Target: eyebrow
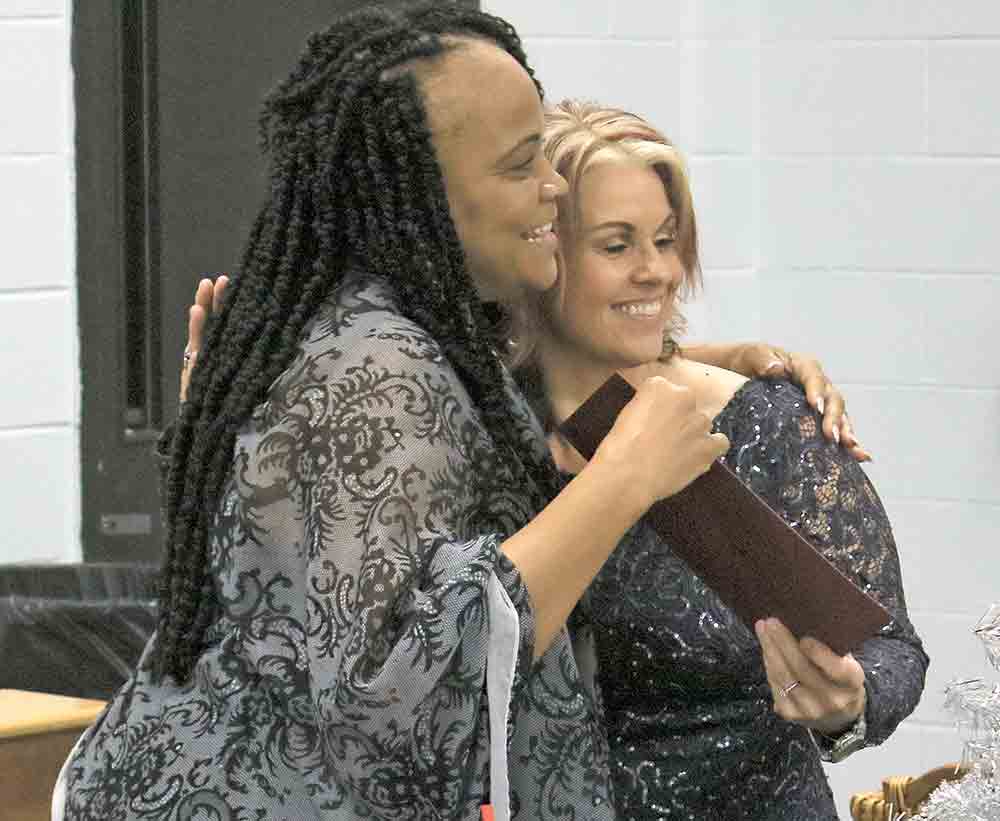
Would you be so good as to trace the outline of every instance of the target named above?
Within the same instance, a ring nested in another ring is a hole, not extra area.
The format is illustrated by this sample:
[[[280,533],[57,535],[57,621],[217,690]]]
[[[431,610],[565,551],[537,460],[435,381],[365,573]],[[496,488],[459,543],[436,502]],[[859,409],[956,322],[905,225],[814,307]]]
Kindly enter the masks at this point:
[[[610,221],[600,224],[588,230],[588,234],[606,229],[613,228],[628,231],[634,230],[634,226],[630,223],[622,221]],[[675,213],[671,213],[657,228],[658,231],[668,227],[676,227],[678,221]]]
[[[509,160],[513,155],[526,146],[532,144],[537,145],[541,144],[542,136],[540,133],[534,133],[522,139],[514,146],[502,155],[497,162],[498,166],[503,164]]]

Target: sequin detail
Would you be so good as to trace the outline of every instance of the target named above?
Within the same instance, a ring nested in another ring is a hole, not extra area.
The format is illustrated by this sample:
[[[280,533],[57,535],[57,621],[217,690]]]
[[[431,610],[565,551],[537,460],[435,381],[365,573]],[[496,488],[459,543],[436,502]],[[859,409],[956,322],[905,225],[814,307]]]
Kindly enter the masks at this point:
[[[818,753],[806,730],[776,717],[756,637],[642,520],[620,544],[586,594],[577,615],[578,622],[592,627],[597,654],[598,680],[606,714],[615,800],[622,820],[680,819],[816,821],[838,818]],[[750,381],[737,392],[716,420],[715,429],[728,435],[732,446],[724,461],[835,564],[890,609],[895,621],[854,654],[866,671],[868,744],[881,743],[916,705],[923,688],[927,658],[906,613],[896,549],[884,509],[863,471],[845,452],[823,439],[818,420],[798,388],[786,382]]]

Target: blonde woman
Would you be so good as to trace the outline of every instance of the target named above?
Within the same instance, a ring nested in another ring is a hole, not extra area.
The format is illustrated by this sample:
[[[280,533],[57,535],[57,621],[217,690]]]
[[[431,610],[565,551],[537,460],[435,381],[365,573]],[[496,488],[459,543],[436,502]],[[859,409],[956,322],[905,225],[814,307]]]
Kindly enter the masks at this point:
[[[839,656],[813,638],[796,638],[775,618],[746,627],[642,520],[630,529],[589,587],[576,612],[576,634],[596,649],[597,681],[604,700],[615,799],[621,819],[775,819],[799,821],[837,818],[821,764],[883,741],[915,706],[923,689],[927,658],[907,615],[896,548],[884,509],[858,462],[843,448],[823,436],[820,417],[801,389],[788,381],[756,379],[692,359],[672,341],[683,324],[680,300],[700,285],[696,223],[683,161],[668,139],[641,118],[619,110],[568,101],[548,110],[544,153],[570,187],[559,200],[559,278],[555,287],[521,309],[513,347],[515,375],[549,429],[549,444],[566,479],[584,469],[585,462],[555,430],[611,373],[620,372],[636,384],[655,375],[691,390],[697,406],[732,443],[724,461],[821,552],[890,610],[894,621],[853,655]]]

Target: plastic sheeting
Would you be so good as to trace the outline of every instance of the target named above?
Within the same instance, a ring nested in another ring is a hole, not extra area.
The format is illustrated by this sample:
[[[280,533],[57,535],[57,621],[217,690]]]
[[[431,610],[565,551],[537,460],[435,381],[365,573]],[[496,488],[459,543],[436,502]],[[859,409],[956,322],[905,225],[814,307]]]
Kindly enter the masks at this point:
[[[0,565],[0,688],[26,689],[84,698],[108,699],[130,675],[156,624],[155,584],[158,567],[138,564],[80,564],[76,565]]]

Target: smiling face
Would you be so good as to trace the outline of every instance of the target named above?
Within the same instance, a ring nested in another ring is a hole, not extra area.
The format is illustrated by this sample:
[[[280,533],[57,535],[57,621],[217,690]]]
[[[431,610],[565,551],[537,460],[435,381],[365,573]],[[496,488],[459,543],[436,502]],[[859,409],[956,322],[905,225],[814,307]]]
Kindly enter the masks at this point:
[[[673,315],[677,293],[686,276],[677,251],[677,221],[660,176],[647,165],[624,155],[594,163],[578,181],[575,200],[576,220],[571,235],[561,237],[564,266],[561,293],[547,300],[538,350],[546,366],[579,372],[592,368],[611,370],[627,368],[657,360],[662,351],[665,331]]]
[[[447,54],[440,68],[424,80],[422,85],[436,152],[443,173],[451,216],[466,257],[469,272],[482,299],[514,302],[550,288],[556,280],[556,237],[551,229],[556,217],[555,198],[566,190],[565,181],[556,174],[542,152],[543,110],[534,82],[513,57],[497,47],[474,40]]]

